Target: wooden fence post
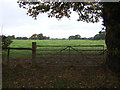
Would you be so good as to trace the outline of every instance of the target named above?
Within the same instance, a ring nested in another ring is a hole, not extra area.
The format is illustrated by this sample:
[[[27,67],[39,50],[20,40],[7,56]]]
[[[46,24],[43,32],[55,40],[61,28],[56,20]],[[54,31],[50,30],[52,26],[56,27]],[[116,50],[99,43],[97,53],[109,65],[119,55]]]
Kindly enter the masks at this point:
[[[32,42],[32,62],[34,65],[36,58],[36,42]]]
[[[103,56],[105,54],[104,45],[103,47]]]
[[[8,48],[7,59],[7,63],[9,66],[9,62],[10,52],[10,48]]]

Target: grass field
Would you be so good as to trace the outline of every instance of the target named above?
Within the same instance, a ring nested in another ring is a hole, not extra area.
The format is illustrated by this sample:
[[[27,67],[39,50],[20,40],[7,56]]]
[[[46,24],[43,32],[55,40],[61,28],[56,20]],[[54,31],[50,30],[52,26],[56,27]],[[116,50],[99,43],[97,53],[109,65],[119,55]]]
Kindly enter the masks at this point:
[[[69,46],[80,45],[105,45],[105,41],[103,40],[13,40],[13,43],[9,46],[12,47],[20,47],[18,48],[23,47],[27,47],[25,48],[30,47],[31,49],[31,43],[33,42],[37,42],[37,45],[55,45],[64,46],[62,45],[66,46],[71,45]]]
[[[74,57],[75,58],[70,57],[66,59],[61,54],[60,58],[57,57],[52,60],[51,59],[51,57],[46,56],[44,56],[48,58],[43,60],[40,58],[42,57],[38,58],[42,62],[44,62],[53,61],[50,63],[55,62],[62,62],[63,60],[66,62],[71,62],[72,64],[68,65],[56,64],[56,66],[49,66],[48,64],[42,65],[40,63],[35,65],[32,65],[31,62],[31,51],[23,50],[24,51],[16,50],[11,50],[10,55],[10,61],[9,68],[7,64],[3,64],[2,84],[3,88],[120,88],[120,82],[119,84],[120,79],[119,76],[113,73],[107,69],[104,65],[96,66],[94,65],[97,64],[103,60],[103,58],[99,59],[97,57],[102,56],[91,55],[90,57],[94,58],[95,59],[90,59],[88,56],[87,59],[84,55],[80,54]],[[37,42],[37,45],[46,45],[65,46],[84,45],[105,45],[105,44],[104,40],[58,40],[14,40],[10,47],[25,48],[31,48],[31,43],[33,42]],[[6,51],[3,51],[3,63],[6,57]],[[71,65],[75,62],[78,64],[81,64],[81,66]],[[50,47],[46,49],[54,49]],[[91,63],[94,66],[90,66]],[[78,59],[77,56],[80,56]]]
[[[32,42],[36,42],[38,44],[36,45],[51,46],[70,46],[85,45],[104,45],[105,47],[105,43],[104,40],[13,40],[13,42],[10,46],[10,47],[17,48],[31,48],[32,46]],[[32,52],[27,50],[11,50],[10,53],[10,59],[12,60],[16,60],[16,59],[18,60],[21,59],[19,60],[24,59],[31,59],[31,56]],[[43,47],[45,48],[40,47],[42,48],[38,48],[36,49],[45,50],[58,50],[58,51],[63,49],[66,47]],[[7,51],[3,51],[3,59],[6,59]],[[42,54],[51,53],[55,53],[53,52],[48,52],[37,51],[37,52]],[[76,47],[75,49],[89,49],[91,48],[89,46],[88,48],[84,47],[78,48]],[[99,49],[98,48],[97,46],[97,48],[93,47],[90,49]],[[45,56],[46,57],[44,54],[43,57]]]

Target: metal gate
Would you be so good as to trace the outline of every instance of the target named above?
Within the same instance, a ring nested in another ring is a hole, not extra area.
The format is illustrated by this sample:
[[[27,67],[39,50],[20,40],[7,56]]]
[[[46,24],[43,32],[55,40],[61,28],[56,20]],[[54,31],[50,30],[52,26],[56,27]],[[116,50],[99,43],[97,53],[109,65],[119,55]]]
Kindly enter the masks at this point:
[[[104,45],[87,45],[71,46],[47,46],[37,45],[36,54],[36,62],[43,65],[76,65],[80,66],[80,65],[84,66],[88,65],[86,66],[91,65],[99,65],[103,63],[104,63]]]

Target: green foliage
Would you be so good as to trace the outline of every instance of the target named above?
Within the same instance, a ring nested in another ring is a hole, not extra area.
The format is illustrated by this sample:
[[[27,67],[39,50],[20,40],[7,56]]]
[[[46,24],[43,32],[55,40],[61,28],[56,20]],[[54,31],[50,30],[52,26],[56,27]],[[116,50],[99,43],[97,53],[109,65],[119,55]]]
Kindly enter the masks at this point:
[[[14,39],[21,40],[27,40],[29,38],[25,37],[17,37]]]
[[[99,32],[99,34],[97,34],[92,38],[95,40],[105,40],[105,38],[106,32]]]
[[[48,17],[57,17],[55,18],[60,19],[64,17],[65,17],[69,18],[71,13],[72,13],[72,11],[76,12],[79,16],[78,21],[91,22],[98,22],[100,17],[101,17],[101,13],[102,5],[100,3],[96,2],[46,2],[42,1],[36,2],[24,2],[24,0],[19,0],[18,3],[20,7],[27,9],[27,13],[30,17],[31,16],[36,19],[39,14],[42,13],[47,13],[48,15]]]
[[[38,38],[37,39],[37,34],[33,34],[29,39],[33,40],[37,40]]]
[[[44,39],[44,37],[42,33],[37,35],[37,39],[42,40]]]
[[[13,36],[7,36],[9,39],[14,40],[15,39],[15,35],[11,35]]]
[[[42,32],[41,34],[34,34],[29,38],[32,40],[40,40],[51,39],[49,37],[43,36]]]
[[[69,39],[81,39],[81,36],[80,35],[76,35],[74,36],[69,36],[68,40]]]
[[[2,36],[2,48],[6,48],[12,43],[12,39],[9,35],[8,37],[3,35]]]

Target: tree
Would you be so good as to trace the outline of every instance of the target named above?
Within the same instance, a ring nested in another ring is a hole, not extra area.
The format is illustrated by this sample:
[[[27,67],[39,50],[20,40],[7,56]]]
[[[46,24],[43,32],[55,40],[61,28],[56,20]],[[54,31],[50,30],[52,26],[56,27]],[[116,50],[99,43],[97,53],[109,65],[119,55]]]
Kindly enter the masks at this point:
[[[75,39],[81,39],[81,36],[79,35],[75,35]]]
[[[0,36],[2,37],[2,48],[6,48],[12,43],[12,39],[11,38],[4,35]]]
[[[68,40],[69,39],[81,39],[81,36],[80,35],[76,35],[74,36],[69,36]]]
[[[42,13],[47,13],[48,15],[48,17],[57,17],[55,18],[60,19],[64,17],[64,16],[69,18],[71,13],[71,10],[77,12],[79,16],[80,17],[76,20],[81,21],[91,22],[95,23],[93,22],[97,22],[99,21],[99,17],[101,17],[101,11],[102,5],[97,2],[92,3],[94,2],[45,2],[41,1],[37,2],[24,2],[24,0],[19,0],[18,2],[20,7],[27,9],[28,13],[26,13],[30,16],[31,16],[36,19],[39,14]]]
[[[30,39],[35,40],[39,39],[38,38],[37,34],[33,34],[30,38]]]
[[[43,34],[41,33],[42,34],[38,34],[37,37],[39,40],[43,40],[44,38]]]
[[[48,37],[42,35],[44,34],[41,33],[39,34],[33,34],[30,38],[30,39],[35,40],[40,40],[51,39]]]
[[[21,40],[23,39],[21,37],[17,37],[14,39]]]
[[[106,63],[112,71],[116,72],[120,72],[120,23],[119,25],[120,21],[120,10],[119,12],[120,8],[120,2],[112,2],[107,3],[103,3],[103,7],[105,8],[102,9],[103,13],[102,16],[104,21],[104,25],[106,28],[106,38],[105,40],[107,48],[107,53],[108,51],[107,55],[107,59],[106,57],[107,62]]]
[[[15,35],[11,35],[13,36],[9,36],[7,37],[11,39],[11,40],[15,39]]]
[[[103,19],[103,24],[106,28],[106,37],[105,39],[107,47],[108,52],[107,57],[107,62],[106,62],[108,65],[113,71],[120,72],[120,44],[119,40],[120,36],[120,23],[119,25],[120,19],[120,11],[119,13],[120,7],[120,2],[109,2],[105,3],[93,2],[44,2],[46,3],[38,2],[29,2],[19,1],[19,6],[24,8],[28,10],[28,15],[29,15],[36,19],[37,15],[39,15],[39,13],[48,13],[48,17],[55,17],[59,19],[63,18],[65,16],[69,18],[72,10],[78,13],[79,16],[78,21],[94,22],[98,22],[100,17],[104,18]]]
[[[97,34],[92,38],[95,40],[105,40],[105,38],[106,32],[99,32],[99,34]]]
[[[69,39],[70,40],[71,39],[75,39],[75,37],[73,36],[69,36],[68,40]]]
[[[21,40],[27,40],[29,38],[25,37],[17,37],[14,39]]]
[[[25,37],[22,37],[22,40],[27,40],[29,38]]]

